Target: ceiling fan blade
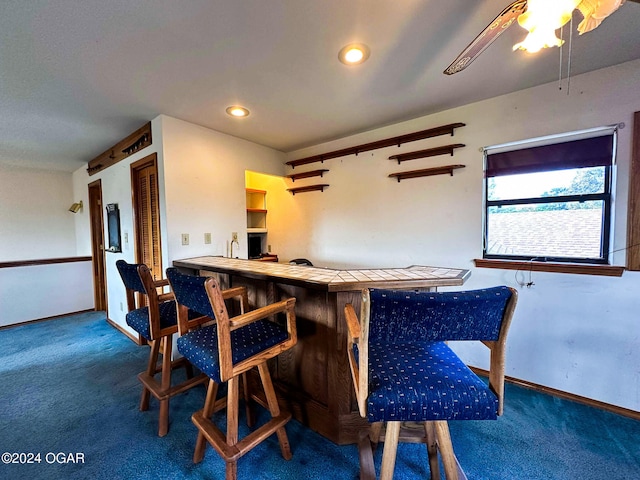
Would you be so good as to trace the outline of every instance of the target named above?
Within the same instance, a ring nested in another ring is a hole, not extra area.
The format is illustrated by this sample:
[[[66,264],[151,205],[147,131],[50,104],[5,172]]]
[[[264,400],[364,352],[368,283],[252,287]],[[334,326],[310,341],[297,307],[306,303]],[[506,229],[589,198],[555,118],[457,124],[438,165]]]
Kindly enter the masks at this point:
[[[517,17],[525,11],[527,6],[527,0],[517,0],[512,3],[503,10],[465,49],[452,63],[443,73],[449,75],[457,73],[463,70],[493,42],[503,32],[517,19]]]

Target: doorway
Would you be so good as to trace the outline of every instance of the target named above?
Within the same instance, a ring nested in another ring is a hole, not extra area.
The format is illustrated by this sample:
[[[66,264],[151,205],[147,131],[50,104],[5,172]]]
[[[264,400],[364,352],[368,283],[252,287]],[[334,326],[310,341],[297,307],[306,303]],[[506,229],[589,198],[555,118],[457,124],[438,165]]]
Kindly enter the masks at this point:
[[[163,279],[160,236],[160,221],[157,157],[155,153],[132,164],[131,169],[136,254],[136,262],[146,264],[150,270],[155,280]]]
[[[88,184],[88,191],[90,222],[93,272],[94,296],[94,307],[96,311],[107,311],[106,290],[105,263],[104,240],[104,221],[102,211],[102,192],[101,179]]]

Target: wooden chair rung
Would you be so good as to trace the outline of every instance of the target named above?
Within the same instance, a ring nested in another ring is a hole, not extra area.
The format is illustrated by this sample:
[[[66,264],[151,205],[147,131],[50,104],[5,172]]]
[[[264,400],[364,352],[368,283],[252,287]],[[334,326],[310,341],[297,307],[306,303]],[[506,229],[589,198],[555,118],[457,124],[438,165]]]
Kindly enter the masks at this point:
[[[234,445],[228,445],[225,434],[209,419],[204,417],[202,410],[192,414],[192,420],[199,430],[203,432],[207,440],[215,449],[218,453],[226,462],[235,461],[275,432],[280,428],[284,427],[291,418],[291,413],[284,412],[269,421],[240,440]]]
[[[146,372],[143,372],[138,375],[140,381],[150,392],[157,400],[165,400],[181,393],[199,384],[204,383],[209,379],[204,373],[176,385],[171,386],[168,390],[163,390],[162,385],[153,377],[149,376]]]
[[[192,415],[192,421],[198,429],[199,431],[203,433],[206,439],[214,448],[225,461],[230,461],[237,460],[241,455],[237,445],[228,446],[227,443],[225,434],[209,419],[204,417],[200,410]]]

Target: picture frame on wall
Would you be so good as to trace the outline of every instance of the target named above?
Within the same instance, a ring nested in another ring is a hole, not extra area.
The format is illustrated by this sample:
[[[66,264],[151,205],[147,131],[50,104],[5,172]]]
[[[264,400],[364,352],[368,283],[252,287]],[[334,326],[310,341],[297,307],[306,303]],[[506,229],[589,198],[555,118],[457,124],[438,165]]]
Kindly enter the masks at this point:
[[[122,251],[121,248],[120,221],[118,205],[114,203],[106,205],[108,237],[109,247],[105,251],[117,253]]]

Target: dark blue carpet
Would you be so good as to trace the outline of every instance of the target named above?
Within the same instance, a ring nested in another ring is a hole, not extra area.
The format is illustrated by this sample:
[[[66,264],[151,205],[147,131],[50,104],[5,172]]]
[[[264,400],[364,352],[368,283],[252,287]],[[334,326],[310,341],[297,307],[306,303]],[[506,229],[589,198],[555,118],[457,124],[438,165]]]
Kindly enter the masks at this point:
[[[149,347],[139,347],[106,323],[104,313],[96,312],[0,330],[0,452],[40,454],[40,464],[0,464],[0,479],[224,479],[224,464],[210,446],[202,463],[196,465],[191,462],[197,432],[190,420],[191,413],[203,407],[205,390],[199,387],[172,400],[170,432],[164,439],[157,437],[157,402],[152,400],[149,412],[138,412],[140,385],[135,375],[145,367]],[[507,385],[505,415],[496,421],[450,423],[453,443],[460,462],[470,479],[499,479],[627,480],[640,479],[640,422],[571,402],[535,393],[512,385]],[[282,460],[275,435],[240,459],[237,472],[241,479],[357,479],[359,472],[356,446],[338,446],[292,420],[286,427],[293,452],[293,460]],[[395,479],[428,478],[426,451],[423,445],[400,444]],[[78,453],[85,458],[78,463],[59,463]],[[378,470],[381,458],[380,448],[376,455]]]

